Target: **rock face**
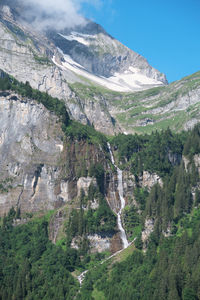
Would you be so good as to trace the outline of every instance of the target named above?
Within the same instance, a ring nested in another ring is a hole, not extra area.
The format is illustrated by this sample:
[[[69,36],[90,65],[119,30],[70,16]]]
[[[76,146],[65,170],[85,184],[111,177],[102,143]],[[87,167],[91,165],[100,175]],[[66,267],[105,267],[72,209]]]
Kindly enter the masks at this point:
[[[10,92],[0,92],[0,180],[2,193],[0,195],[0,214],[3,215],[13,206],[20,206],[22,211],[30,212],[53,209],[68,203],[73,199],[79,196],[82,188],[87,196],[90,184],[97,185],[96,179],[89,177],[79,177],[84,167],[81,162],[86,161],[85,169],[89,169],[90,165],[96,162],[101,162],[107,170],[109,167],[105,154],[99,146],[88,145],[87,143],[70,142],[63,144],[64,137],[57,117],[48,111],[43,105]],[[94,206],[98,205],[93,203]]]
[[[44,45],[40,45],[41,49],[39,51],[36,47],[32,46],[32,37],[28,35],[27,31],[23,31],[23,28],[18,28],[19,35],[15,35],[11,32],[18,23],[16,24],[6,20],[2,20],[0,23],[0,37],[1,51],[0,49],[1,63],[0,68],[6,72],[12,75],[17,79],[24,82],[29,81],[32,87],[38,89],[42,91],[47,91],[53,95],[56,96],[62,97],[64,93],[69,94],[69,90],[67,86],[62,84],[62,78],[61,71],[49,61],[42,61],[43,52],[42,54]]]
[[[112,172],[106,152],[98,145],[93,145],[86,142],[88,141],[73,141],[64,137],[58,117],[51,113],[41,104],[27,98],[24,98],[13,92],[6,91],[0,93],[0,216],[6,214],[12,206],[21,210],[22,214],[54,210],[57,212],[51,218],[49,227],[50,239],[55,243],[57,239],[61,236],[64,229],[64,225],[72,210],[80,208],[79,200],[82,189],[87,197],[90,185],[97,187],[97,182],[95,178],[82,174],[82,172],[87,173],[91,165],[101,163],[104,167],[106,173],[110,173],[111,178],[115,176]],[[102,237],[94,235],[89,237],[93,251],[103,251],[111,247],[112,243],[113,234]],[[105,177],[105,189],[106,197],[108,198],[111,183]],[[95,198],[89,205],[91,209],[98,209],[99,203]],[[113,185],[113,193],[116,198],[115,201],[117,207],[119,207],[117,191]]]
[[[88,196],[88,191],[91,184],[95,187],[97,187],[97,183],[95,178],[87,177],[80,177],[77,182],[78,196],[80,196],[81,192],[81,190],[83,190],[86,196],[87,194]]]
[[[0,171],[1,181],[4,187],[6,181],[12,183],[12,188],[8,189],[8,193],[5,192],[0,194],[0,214],[2,215],[8,211],[11,206],[20,206],[23,211],[36,211],[40,208],[47,209],[51,209],[55,207],[57,200],[54,190],[56,181],[58,179],[60,171],[57,166],[63,144],[62,139],[63,134],[57,122],[57,117],[51,114],[41,105],[27,99],[23,99],[16,94],[8,92],[4,92],[0,94]],[[57,130],[57,135],[54,134]]]
[[[68,85],[68,83],[78,82],[82,81],[70,70],[62,68],[51,60],[54,56],[54,61],[60,61],[60,56],[55,46],[51,44],[49,45],[45,37],[36,35],[36,36],[14,21],[4,17],[1,21],[1,13],[0,16],[0,42],[1,46],[0,51],[0,68],[20,81],[24,82],[28,81],[32,87],[48,93],[55,97],[65,100],[70,116],[84,124],[96,124],[96,128],[106,133],[106,128],[110,128],[111,135],[115,131],[112,119],[106,107],[105,100],[99,101],[82,101],[78,96],[73,94]],[[18,29],[18,35],[14,34],[13,31],[16,26]]]
[[[143,188],[147,188],[148,190],[152,190],[151,189],[154,185],[158,183],[159,184],[161,185],[159,186],[163,186],[163,183],[161,178],[155,173],[152,174],[147,171],[143,171],[143,174],[140,179],[140,184]]]
[[[24,82],[29,81],[32,87],[42,91],[46,91],[53,96],[64,100],[71,117],[85,124],[93,124],[96,129],[108,134],[112,134],[120,131],[120,127],[113,118],[109,110],[106,97],[95,97],[91,100],[84,96],[84,100],[71,90],[70,84],[75,83],[81,83],[86,86],[92,86],[93,79],[90,75],[96,76],[95,86],[103,85],[111,88],[116,87],[122,82],[126,89],[130,90],[131,82],[126,82],[126,78],[119,78],[119,82],[106,81],[109,76],[115,76],[116,72],[119,74],[134,74],[138,72],[147,79],[152,81],[149,86],[153,86],[162,84],[166,84],[166,77],[150,66],[144,58],[129,49],[116,40],[111,37],[98,25],[88,20],[85,26],[76,28],[77,34],[74,35],[73,31],[65,30],[61,33],[50,31],[43,33],[36,32],[28,25],[20,23],[19,18],[19,14],[23,12],[23,7],[19,1],[15,1],[3,0],[0,6],[0,68],[6,72],[12,75],[17,79]],[[81,64],[81,70],[85,70],[86,74],[82,76],[79,69],[75,70],[71,67],[77,64]],[[136,89],[146,89],[148,84],[141,84]],[[75,63],[70,63],[65,56],[69,56]],[[84,39],[89,40],[82,44]],[[101,82],[104,75],[104,83]],[[134,72],[128,69],[133,68]]]
[[[110,238],[107,236],[103,237],[99,235],[95,234],[93,235],[89,235],[88,238],[90,243],[90,247],[92,248],[94,252],[103,252],[110,249]]]
[[[84,124],[92,125],[98,130],[108,134],[122,132],[131,133],[139,131],[149,132],[163,127],[163,122],[168,122],[172,129],[177,130],[192,128],[199,121],[199,113],[200,77],[198,73],[166,86],[167,82],[165,76],[150,66],[146,59],[126,47],[106,33],[102,27],[92,22],[87,20],[84,26],[71,29],[64,29],[58,32],[51,30],[42,33],[36,32],[27,23],[19,21],[19,16],[23,9],[20,1],[2,0],[0,7],[0,68],[15,77],[20,81],[29,81],[33,88],[37,88],[41,91],[46,91],[53,96],[64,100],[68,111],[72,118]],[[143,91],[138,93],[124,94],[125,91]]]
[[[49,228],[49,239],[54,243],[56,243],[57,239],[58,239],[60,234],[61,234],[61,231],[64,231],[63,225],[65,221],[67,216],[66,213],[65,209],[60,208],[62,209],[57,210],[56,214],[53,215],[50,221]]]
[[[162,83],[167,84],[167,81],[165,75],[156,70],[149,65],[145,58],[124,46],[118,41],[106,33],[104,29],[99,25],[91,21],[87,21],[85,25],[76,27],[71,30],[67,29],[62,30],[59,34],[53,31],[49,31],[47,35],[55,44],[56,46],[60,48],[65,55],[69,55],[72,59],[90,73],[108,78],[118,73],[122,74],[128,71],[130,67],[135,68],[135,71],[144,75],[149,78],[155,79],[158,85]]]
[[[195,156],[194,154],[194,161],[195,165],[198,169],[199,175],[200,173],[200,155],[196,154]]]
[[[155,220],[151,219],[146,218],[145,223],[144,229],[142,233],[142,240],[144,247],[145,250],[147,245],[148,239],[149,237],[152,232],[153,232],[154,228],[154,221]]]
[[[105,195],[109,205],[116,214],[120,208],[117,173],[113,168],[108,150],[102,149],[100,145],[95,145],[91,144],[86,141],[73,141],[69,139],[65,139],[58,118],[54,114],[49,112],[43,105],[27,98],[24,98],[13,92],[6,91],[0,93],[0,217],[8,212],[11,207],[20,208],[22,213],[56,210],[50,222],[50,239],[55,243],[65,230],[64,225],[72,210],[80,208],[79,198],[81,197],[81,190],[87,197],[90,185],[97,186],[97,182],[95,178],[88,176],[88,171],[92,165],[99,163],[103,165],[105,172],[104,182],[105,190]],[[90,243],[91,251],[95,251],[102,252],[109,248],[111,252],[115,252],[121,248],[121,240],[119,234],[111,234],[107,233],[104,237],[97,234],[89,235],[88,239]],[[134,198],[135,178],[127,171],[123,171],[123,192],[127,204],[133,203],[137,208]],[[149,189],[156,183],[163,184],[158,175],[144,172],[140,184]],[[84,206],[83,209],[98,209],[99,204],[96,198],[94,201],[90,201],[89,206]],[[143,240],[148,239],[148,233],[151,224],[147,222]],[[73,247],[77,247],[78,239],[71,242]],[[199,162],[198,156],[195,161]]]

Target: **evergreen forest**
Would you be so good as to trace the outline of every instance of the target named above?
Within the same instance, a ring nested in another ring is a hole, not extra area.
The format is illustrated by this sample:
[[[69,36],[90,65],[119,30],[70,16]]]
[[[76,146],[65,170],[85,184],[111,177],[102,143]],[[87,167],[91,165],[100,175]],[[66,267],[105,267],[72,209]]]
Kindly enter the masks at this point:
[[[79,207],[71,210],[65,225],[65,230],[61,240],[54,244],[49,240],[49,225],[53,212],[44,212],[40,215],[36,214],[22,214],[19,209],[12,208],[7,215],[0,219],[0,299],[5,300],[75,299],[80,300],[150,300],[200,300],[200,146],[200,124],[195,125],[193,129],[186,132],[174,133],[169,128],[160,132],[156,131],[149,135],[129,135],[119,134],[113,137],[108,137],[98,132],[91,126],[83,125],[71,120],[65,106],[64,102],[31,88],[28,82],[24,84],[4,74],[0,79],[0,89],[2,94],[11,89],[26,98],[36,100],[57,116],[62,124],[62,129],[68,141],[85,141],[89,144],[100,145],[107,161],[111,164],[107,142],[111,144],[117,165],[124,171],[130,172],[135,178],[134,198],[137,206],[130,200],[123,212],[123,222],[129,242],[133,242],[129,252],[128,248],[121,252],[121,256],[105,260],[112,253],[91,253],[87,235],[95,233],[102,234],[113,233],[117,232],[116,216],[109,207],[105,197],[106,188],[105,183],[106,172],[102,163],[92,164],[82,172],[96,179],[97,186],[91,185],[87,196],[82,190],[79,199]],[[161,183],[157,183],[150,189],[141,186],[142,173],[146,171],[159,176]],[[148,239],[143,242],[142,237],[147,219],[153,223],[153,229]],[[77,277],[83,270],[89,270],[80,288]],[[79,249],[74,249],[70,247],[72,240],[76,237],[80,237]],[[98,208],[85,210],[90,201],[98,201]],[[25,217],[27,221],[23,224],[17,225],[17,220],[23,220]],[[5,188],[0,184],[0,193]]]

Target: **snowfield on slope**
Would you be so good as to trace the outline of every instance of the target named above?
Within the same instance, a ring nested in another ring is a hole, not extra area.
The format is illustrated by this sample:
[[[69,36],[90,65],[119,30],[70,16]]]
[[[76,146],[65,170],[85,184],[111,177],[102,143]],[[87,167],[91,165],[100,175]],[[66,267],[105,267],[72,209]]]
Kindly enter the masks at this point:
[[[64,54],[62,50],[58,48],[63,57],[63,62],[59,66],[66,70],[69,70],[97,84],[114,91],[121,92],[128,92],[139,91],[147,89],[154,87],[163,85],[163,82],[149,77],[142,73],[141,69],[133,66],[129,65],[125,71],[118,71],[109,77],[95,74],[87,70],[87,68],[76,62],[70,55]],[[88,34],[72,31],[70,34],[66,35],[59,33],[60,36],[69,41],[76,41],[81,44],[96,51],[106,55],[106,53],[111,53],[114,57],[119,55],[126,55],[127,51],[131,51],[125,46],[124,46],[118,41],[108,35],[103,33],[93,34]],[[55,63],[55,60],[52,61]]]
[[[53,57],[53,62],[60,67],[64,69],[73,71],[74,73],[92,81],[97,84],[114,91],[119,92],[125,92],[138,91],[154,87],[163,85],[163,83],[147,77],[139,72],[139,69],[131,67],[123,73],[116,73],[112,76],[108,78],[102,76],[98,76],[93,74],[89,72],[82,66],[73,60],[69,55],[64,55],[62,52],[64,60],[61,65],[56,62]],[[62,51],[59,49],[60,53]]]

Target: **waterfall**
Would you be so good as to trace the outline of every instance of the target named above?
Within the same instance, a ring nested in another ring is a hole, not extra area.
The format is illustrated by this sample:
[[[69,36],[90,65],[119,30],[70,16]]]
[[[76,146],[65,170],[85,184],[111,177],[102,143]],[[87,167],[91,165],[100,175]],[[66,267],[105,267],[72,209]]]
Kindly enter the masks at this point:
[[[128,240],[127,239],[125,231],[122,224],[122,217],[121,219],[122,210],[124,209],[125,205],[125,200],[123,196],[123,187],[122,174],[122,170],[121,170],[116,166],[113,154],[109,143],[107,143],[110,154],[112,164],[114,165],[117,171],[118,185],[118,189],[121,206],[119,211],[117,214],[117,220],[118,228],[120,232],[120,236],[123,244],[123,249],[120,250],[103,260],[101,263],[102,264],[109,259],[113,257],[119,253],[133,243],[135,241],[133,241],[129,244]],[[81,286],[84,280],[86,275],[89,270],[86,270],[80,274],[77,278]]]
[[[128,247],[129,245],[129,243],[127,239],[125,231],[122,224],[122,217],[121,219],[122,210],[124,209],[125,205],[125,200],[123,196],[123,189],[122,174],[122,170],[121,170],[116,166],[113,154],[111,148],[110,144],[108,143],[107,143],[111,158],[111,161],[113,165],[114,165],[117,170],[118,185],[118,189],[121,206],[119,211],[117,214],[117,218],[118,228],[120,232],[120,236],[122,240],[123,246],[124,249]]]

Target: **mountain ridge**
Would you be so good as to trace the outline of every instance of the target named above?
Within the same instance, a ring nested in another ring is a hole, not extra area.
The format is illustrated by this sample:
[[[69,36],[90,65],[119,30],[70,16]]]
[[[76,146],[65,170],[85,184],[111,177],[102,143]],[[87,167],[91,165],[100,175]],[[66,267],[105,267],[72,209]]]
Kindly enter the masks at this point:
[[[118,48],[118,42],[107,34],[102,27],[94,23],[90,22],[80,28],[75,32],[71,29],[62,32],[65,38],[55,32],[48,31],[47,36],[39,34],[31,30],[30,25],[27,27],[14,20],[9,15],[9,8],[6,13],[1,13],[0,31],[1,30],[0,68],[23,82],[29,81],[32,87],[47,92],[53,96],[64,100],[68,111],[72,118],[85,124],[92,125],[99,131],[109,134],[114,134],[118,132],[135,133],[145,132],[149,133],[153,130],[159,130],[169,126],[174,130],[179,130],[191,128],[198,122],[198,99],[199,95],[198,80],[198,73],[179,81],[177,81],[168,85],[133,93],[117,92],[107,89],[107,86],[119,87],[116,77],[112,76],[116,81],[113,81],[103,76],[96,75],[91,69],[88,71],[70,56],[70,51],[74,52],[76,57],[78,48],[82,54],[82,48],[86,49],[85,54],[78,55],[80,60],[83,60],[84,55],[88,56],[84,63],[92,68],[93,63],[88,64],[88,60],[91,60],[91,56],[98,60],[100,65],[103,66],[101,62],[101,55],[95,52],[98,45],[96,38],[96,34],[103,34],[107,37],[110,44],[110,40],[114,41],[114,45]],[[93,50],[87,50],[88,45],[81,44],[91,40],[95,43]],[[61,44],[59,49],[53,40],[59,38]],[[116,72],[111,62],[109,72]],[[61,48],[63,47],[68,54],[64,54]],[[67,43],[67,47],[62,46],[63,41]],[[123,51],[128,51],[127,48],[123,46]],[[91,31],[94,36],[91,35],[87,36]],[[104,86],[99,85],[100,80]],[[52,39],[47,37],[53,35]],[[114,61],[119,58],[119,54]],[[129,86],[128,81],[125,85]],[[82,29],[82,33],[78,32]]]
[[[120,65],[119,56],[129,50],[125,47],[120,51],[118,43],[92,22],[90,30],[98,33],[92,38],[89,30],[84,32],[70,31],[54,35],[62,38],[60,47],[45,35],[33,31],[30,27],[15,20],[6,6],[0,16],[0,232],[0,298],[7,299],[109,299],[151,299],[195,300],[200,299],[200,249],[199,228],[200,216],[200,125],[196,124],[200,117],[200,71],[171,84],[133,92],[115,92],[75,72],[73,68],[106,81],[116,70],[111,60],[106,76],[99,75],[105,68],[93,70],[91,64],[87,70],[80,63],[90,60],[92,54],[99,63],[114,40],[114,60]],[[122,262],[114,264],[113,255],[130,243],[134,244],[115,258]],[[84,270],[85,275],[81,288],[77,280]],[[77,49],[81,51],[79,64],[76,60]],[[103,34],[97,44],[97,34]],[[105,48],[102,39],[107,41]],[[141,57],[141,66],[145,63]],[[95,44],[92,49],[90,42]],[[5,3],[15,3],[9,0]]]

